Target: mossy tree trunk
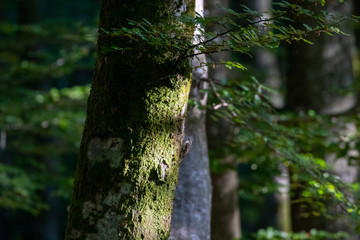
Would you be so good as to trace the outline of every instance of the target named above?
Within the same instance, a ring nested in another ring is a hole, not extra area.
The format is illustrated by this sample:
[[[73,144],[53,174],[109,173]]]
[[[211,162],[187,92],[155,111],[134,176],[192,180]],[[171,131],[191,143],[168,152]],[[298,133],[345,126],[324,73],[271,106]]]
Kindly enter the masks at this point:
[[[147,239],[152,240],[167,239],[169,234],[175,187],[177,183],[179,153],[184,133],[184,121],[191,81],[191,68],[189,60],[165,59],[153,49],[148,48],[144,49],[145,45],[123,39],[112,37],[99,31],[97,58],[92,87],[88,103],[87,117],[77,165],[74,187],[65,239],[99,239],[104,240],[127,239]],[[172,21],[174,16],[178,13],[195,11],[193,0],[172,1],[168,0],[155,0],[151,1],[129,0],[117,1],[101,0],[100,27],[106,30],[126,26],[128,19],[140,21],[144,18],[155,24],[161,21]],[[126,51],[116,51],[105,53],[101,48],[115,46],[121,47],[132,46],[134,50]],[[189,27],[189,35],[193,29]]]

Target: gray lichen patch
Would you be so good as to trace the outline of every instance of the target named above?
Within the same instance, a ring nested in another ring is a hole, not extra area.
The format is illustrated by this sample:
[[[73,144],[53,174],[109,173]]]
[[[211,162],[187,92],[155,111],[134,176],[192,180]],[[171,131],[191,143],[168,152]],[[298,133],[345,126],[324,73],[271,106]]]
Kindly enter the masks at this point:
[[[119,184],[120,189],[116,193],[112,188],[105,197],[99,194],[95,195],[95,203],[91,201],[88,201],[83,204],[82,213],[82,217],[91,225],[95,227],[95,233],[87,234],[86,236],[86,240],[118,240],[120,231],[119,228],[122,217],[120,214],[116,213],[116,209],[117,209],[122,195],[129,193],[131,185],[123,182],[122,184]]]
[[[97,194],[95,198],[95,203],[94,203],[90,201],[86,201],[83,205],[82,212],[82,217],[87,220],[90,225],[94,225],[98,215],[102,212],[104,208],[102,204],[102,196],[99,194]]]
[[[117,209],[119,205],[122,196],[126,194],[129,194],[131,190],[131,184],[127,183],[119,183],[118,186],[117,190],[113,189],[109,190],[108,194],[104,197],[100,194],[95,195],[95,202],[90,201],[86,201],[83,205],[82,210],[82,217],[88,221],[90,225],[95,225],[95,220],[107,209]]]
[[[132,209],[131,213],[132,211],[132,220],[134,221],[138,221],[138,219],[140,215],[137,210]]]
[[[88,201],[83,204],[82,213],[82,217],[88,221],[90,225],[94,225],[95,223],[96,215],[97,209],[96,211],[96,206],[93,202],[89,201]]]
[[[108,206],[113,207],[117,207],[121,198],[122,194],[120,191],[120,193],[116,193],[112,191],[111,190],[107,196],[106,196],[104,200],[104,204],[106,204]]]
[[[119,231],[120,233],[119,226],[119,222],[121,221],[122,217],[121,215],[115,214],[117,213],[111,211],[107,211],[97,222],[95,228],[96,226],[97,233],[88,234],[86,238],[86,240],[118,240],[119,238]]]
[[[131,184],[129,183],[119,183],[120,191],[122,194],[129,194],[131,190]]]
[[[120,138],[110,138],[105,140],[101,140],[98,138],[94,138],[89,142],[87,150],[87,156],[90,161],[90,166],[94,166],[96,162],[97,163],[108,161],[111,168],[116,168],[120,167],[121,162],[123,155],[122,147],[123,145],[123,140]]]
[[[72,229],[70,234],[70,238],[73,239],[77,239],[81,237],[81,232],[79,230],[73,229]]]

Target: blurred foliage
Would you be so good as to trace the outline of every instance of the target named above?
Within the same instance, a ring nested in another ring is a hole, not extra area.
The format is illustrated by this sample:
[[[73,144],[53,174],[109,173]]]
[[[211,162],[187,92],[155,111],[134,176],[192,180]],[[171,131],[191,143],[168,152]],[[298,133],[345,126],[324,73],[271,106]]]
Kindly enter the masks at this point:
[[[336,240],[346,239],[350,236],[346,233],[342,232],[336,233],[334,234],[323,231],[319,231],[315,229],[311,229],[309,232],[291,233],[284,232],[278,231],[273,228],[268,228],[266,229],[261,229],[255,234],[254,235],[256,240],[324,240],[326,239],[331,240],[329,239]]]
[[[44,199],[44,193],[68,199],[71,189],[76,156],[80,143],[82,128],[85,117],[86,101],[88,94],[94,60],[95,44],[95,28],[78,23],[71,24],[51,21],[37,24],[20,25],[3,21],[0,25],[0,128],[0,206],[7,208],[22,209],[37,215],[42,210],[47,209],[47,205]]]
[[[283,167],[291,172],[291,194],[298,192],[303,193],[297,200],[305,210],[303,217],[305,222],[307,217],[322,215],[333,221],[346,215],[351,217],[353,227],[356,231],[360,221],[359,194],[358,184],[346,183],[339,177],[335,175],[331,165],[323,159],[332,154],[339,158],[346,158],[350,165],[357,166],[359,159],[358,154],[354,154],[354,150],[359,149],[358,132],[359,126],[358,113],[351,116],[331,116],[321,115],[313,111],[293,113],[274,109],[271,105],[268,96],[273,90],[262,84],[250,74],[242,74],[242,80],[229,80],[225,81],[214,79],[210,81],[211,90],[207,90],[210,96],[209,109],[217,109],[213,116],[214,119],[226,117],[236,125],[235,130],[237,137],[229,143],[227,152],[237,155],[240,165],[240,183],[239,190],[241,201],[240,207],[246,205],[246,210],[242,212],[242,218],[251,223],[266,221],[267,215],[275,213],[258,206],[263,205],[277,207],[271,198],[272,194],[282,186],[274,180],[281,172],[279,168]],[[325,239],[328,233],[322,232],[316,232],[320,235],[293,234],[291,239]],[[230,166],[223,165],[220,159],[212,158],[211,166],[213,171],[223,171]],[[339,216],[327,213],[327,207],[330,202],[342,210]],[[305,10],[293,5],[292,9],[297,8],[300,14],[305,11],[305,15],[313,16],[313,12]],[[355,125],[355,131],[349,132],[348,125]],[[234,65],[225,64],[225,67],[232,69]],[[344,239],[341,233],[337,238]],[[240,69],[244,70],[245,66],[241,65]],[[274,226],[276,222],[269,223]],[[271,238],[257,238],[261,239],[273,239]],[[273,234],[274,239],[283,239],[277,238]],[[308,26],[303,27],[309,30]],[[324,16],[328,14],[323,12]]]
[[[247,165],[240,165],[240,196],[243,201],[250,203],[260,203],[266,200],[265,196],[277,191],[282,186],[275,182],[275,177],[281,174],[279,167],[284,167],[291,171],[291,190],[303,192],[301,198],[297,199],[307,211],[304,217],[324,215],[335,219],[340,216],[329,216],[326,212],[326,203],[330,201],[336,203],[342,210],[342,214],[350,215],[354,221],[354,227],[360,222],[359,193],[358,184],[345,183],[337,176],[333,174],[332,167],[323,159],[329,154],[335,154],[337,158],[346,158],[350,164],[358,166],[359,156],[353,152],[359,148],[359,133],[355,131],[349,134],[347,129],[349,124],[355,124],[355,129],[359,129],[358,113],[354,116],[329,116],[317,114],[313,111],[295,113],[278,111],[272,108],[266,95],[267,88],[253,77],[248,80],[237,81],[231,80],[226,83],[217,83],[216,92],[209,90],[210,99],[209,106],[211,108],[222,105],[214,114],[214,119],[226,117],[236,124],[237,137],[233,141],[229,142],[227,151],[237,155],[239,162]],[[249,219],[255,222],[259,217],[263,216],[262,209],[252,209],[251,215],[243,215],[244,219]],[[215,158],[211,163],[213,171],[222,171],[228,167]],[[244,167],[248,169],[243,171]]]

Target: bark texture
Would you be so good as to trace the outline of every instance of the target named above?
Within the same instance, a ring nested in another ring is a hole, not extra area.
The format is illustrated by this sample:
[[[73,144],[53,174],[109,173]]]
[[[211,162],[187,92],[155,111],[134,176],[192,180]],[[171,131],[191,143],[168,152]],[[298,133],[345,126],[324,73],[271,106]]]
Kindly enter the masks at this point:
[[[193,71],[193,82],[190,93],[190,98],[194,102],[199,102],[204,108],[200,109],[196,106],[190,106],[187,115],[185,127],[186,138],[190,137],[192,141],[192,148],[182,161],[179,170],[179,179],[175,194],[174,206],[171,225],[171,231],[169,240],[210,240],[211,196],[212,192],[210,174],[208,152],[205,125],[205,118],[206,114],[205,110],[207,99],[207,94],[199,91],[205,89],[207,85],[205,81],[201,81],[202,78],[207,78],[207,68],[195,68]],[[196,0],[196,12],[203,15],[203,0]],[[193,59],[193,65],[197,66],[200,64],[199,60],[204,62],[206,56],[202,55]]]
[[[184,132],[184,121],[191,81],[191,68],[188,60],[166,60],[144,44],[105,34],[99,30],[97,58],[92,87],[88,103],[87,117],[77,165],[74,187],[65,239],[84,239],[119,240],[145,239],[152,240],[167,239],[169,234],[175,187],[177,183],[179,154]],[[194,4],[192,0],[175,1],[165,0],[144,1],[136,0],[115,1],[111,0],[101,0],[100,27],[108,31],[127,25],[128,19],[140,21],[144,18],[155,24],[161,21],[174,21],[173,17],[178,13],[194,11]],[[129,51],[104,52],[102,48],[112,46],[125,47],[134,47]],[[192,34],[191,26],[188,34]]]
[[[185,126],[186,137],[192,138],[192,147],[190,151],[183,160],[179,168],[179,181],[176,189],[173,214],[172,216],[171,233],[169,240],[210,240],[211,197],[212,191],[211,185],[209,164],[207,143],[205,125],[205,111],[194,106],[189,108]],[[194,83],[191,91],[190,98],[206,104],[206,96],[198,91],[202,89],[201,83],[194,78]]]

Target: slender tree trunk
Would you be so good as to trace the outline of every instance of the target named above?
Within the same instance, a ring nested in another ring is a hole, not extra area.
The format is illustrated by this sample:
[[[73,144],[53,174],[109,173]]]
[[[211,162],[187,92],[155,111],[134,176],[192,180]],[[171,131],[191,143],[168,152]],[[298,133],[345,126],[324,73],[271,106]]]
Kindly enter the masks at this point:
[[[179,182],[176,188],[174,207],[172,218],[170,239],[177,240],[210,240],[211,196],[212,191],[211,186],[210,174],[205,125],[205,111],[194,106],[189,108],[185,126],[186,137],[192,139],[192,147],[190,152],[185,157],[181,163],[179,170]],[[207,101],[205,95],[199,92],[202,88],[198,81],[194,77],[194,84],[191,91],[190,97],[194,100],[199,100],[202,104]]]
[[[125,39],[115,38],[100,31],[99,35],[96,67],[88,104],[87,118],[78,160],[74,187],[65,239],[87,239],[118,240],[145,239],[152,240],[167,239],[169,235],[175,188],[178,176],[179,153],[184,133],[185,115],[191,80],[191,67],[188,59],[168,61],[155,51]],[[117,1],[101,0],[100,28],[109,31],[113,28],[119,28],[126,26],[128,19],[140,21],[144,18],[156,25],[159,21],[172,21],[175,14],[183,12],[194,13],[194,2],[190,0],[177,1],[161,0],[148,1],[132,0]],[[119,51],[104,53],[101,48],[115,46],[123,47],[133,46],[133,50],[123,52]],[[189,27],[189,37],[193,28]]]
[[[278,229],[282,231],[289,232],[292,230],[291,227],[291,208],[290,187],[290,183],[289,172],[288,168],[281,164],[279,165],[280,175],[275,178],[275,182],[281,186],[278,188],[278,192],[275,193],[275,196],[277,204],[276,225]]]
[[[276,55],[272,52],[267,49],[260,48],[256,50],[254,55],[254,59],[256,67],[262,72],[261,77],[259,80],[262,81],[277,91],[280,91],[281,87],[281,81],[279,65]],[[263,18],[271,18],[272,0],[253,0],[251,1],[247,0],[247,6],[261,13],[262,13]],[[279,92],[275,93],[269,93],[271,104],[277,108],[282,108],[284,104],[283,96],[281,96]],[[264,34],[266,34],[266,30],[264,30]]]
[[[240,211],[238,197],[238,176],[236,170],[229,170],[224,173],[212,173],[211,175],[213,187],[213,195],[212,224],[211,223],[212,231],[212,240],[230,240],[241,237],[240,216]]]
[[[288,168],[280,164],[279,169],[281,174],[274,179],[277,183],[281,185],[275,195],[276,202],[277,204],[276,225],[279,230],[290,232],[291,230],[290,201],[289,188],[290,182]],[[256,66],[263,74],[260,80],[271,87],[277,91],[280,91],[281,87],[281,79],[279,65],[278,61],[275,55],[267,49],[257,49],[254,60]],[[264,18],[271,18],[272,0],[255,0],[250,3],[255,10],[261,12]],[[272,105],[277,108],[282,108],[284,104],[284,100],[282,95],[278,92],[276,93],[269,93],[270,100]]]
[[[218,154],[211,154],[223,164],[228,165],[229,163],[232,167],[223,172],[212,172],[211,177],[213,189],[213,193],[211,217],[211,232],[212,240],[230,240],[241,237],[240,212],[238,198],[238,179],[235,159],[222,150],[226,147],[226,143],[233,137],[234,125],[224,119],[220,119],[217,123],[208,116],[206,122],[206,127],[209,151],[212,153],[220,153]],[[205,9],[209,16],[219,16],[224,13],[217,5],[228,7],[228,1],[212,0],[205,0]],[[228,78],[229,73],[223,66],[215,69],[209,69],[209,78],[224,81]],[[229,59],[230,54],[226,53],[221,53],[212,56],[211,60],[217,63],[222,59]],[[214,32],[214,30],[221,31],[225,29],[207,29]]]
[[[179,181],[176,188],[173,212],[171,226],[171,232],[169,240],[210,240],[211,196],[212,191],[211,186],[208,152],[205,125],[205,111],[207,99],[207,94],[199,91],[206,88],[206,82],[201,80],[207,77],[207,68],[196,68],[193,72],[193,83],[190,93],[190,97],[193,102],[198,101],[204,108],[200,109],[196,106],[190,106],[187,115],[185,126],[186,137],[192,139],[192,149],[189,153],[183,160],[179,168]],[[203,15],[203,0],[196,0],[196,12]],[[199,65],[198,59],[205,62],[205,56],[201,55],[193,60],[193,65]]]

